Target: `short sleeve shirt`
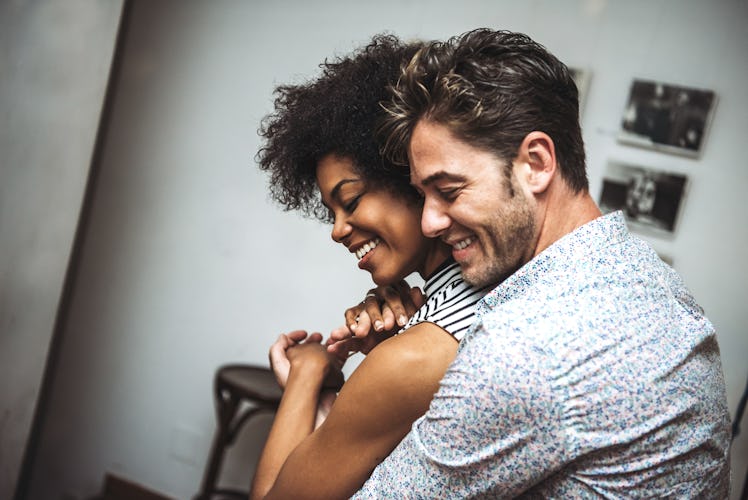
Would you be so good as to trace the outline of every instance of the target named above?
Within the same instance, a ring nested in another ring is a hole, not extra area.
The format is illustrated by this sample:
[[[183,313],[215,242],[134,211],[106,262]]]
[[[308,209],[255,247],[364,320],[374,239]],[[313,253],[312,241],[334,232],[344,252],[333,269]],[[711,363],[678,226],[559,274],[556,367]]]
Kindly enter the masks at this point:
[[[460,343],[456,359],[449,368],[427,413],[415,422],[409,434],[377,468],[354,498],[679,498],[727,498],[729,486],[729,448],[730,422],[715,330],[673,269],[663,263],[648,245],[628,233],[622,214],[617,212],[589,222],[555,243],[490,292],[478,305],[479,320]]]

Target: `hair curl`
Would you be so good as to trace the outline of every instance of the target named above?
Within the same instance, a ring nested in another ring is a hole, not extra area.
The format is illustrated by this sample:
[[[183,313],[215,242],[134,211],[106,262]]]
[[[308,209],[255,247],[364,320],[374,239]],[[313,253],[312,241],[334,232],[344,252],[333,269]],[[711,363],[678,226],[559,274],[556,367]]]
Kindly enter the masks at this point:
[[[385,138],[384,152],[396,164],[406,160],[406,149],[416,124],[423,118],[447,126],[456,137],[476,147],[496,154],[510,165],[526,135],[533,131],[544,131],[554,142],[562,179],[576,192],[588,190],[584,146],[579,123],[578,90],[568,68],[542,46],[523,34],[481,28],[450,39],[445,42],[432,42],[423,48],[410,60],[397,84],[392,87],[393,98],[385,106],[389,115],[378,132]]]
[[[270,173],[270,196],[286,210],[299,210],[306,216],[329,222],[328,210],[321,203],[316,182],[317,163],[326,155],[331,154],[351,159],[357,172],[368,186],[386,189],[413,200],[418,200],[418,195],[410,185],[408,171],[392,163],[382,156],[375,132],[385,115],[381,102],[389,99],[388,86],[396,81],[403,63],[410,59],[422,45],[416,42],[405,44],[393,35],[375,35],[369,44],[347,56],[325,61],[320,65],[321,74],[318,78],[299,85],[282,85],[275,89],[275,111],[264,118],[258,133],[266,140],[256,156],[260,169]]]

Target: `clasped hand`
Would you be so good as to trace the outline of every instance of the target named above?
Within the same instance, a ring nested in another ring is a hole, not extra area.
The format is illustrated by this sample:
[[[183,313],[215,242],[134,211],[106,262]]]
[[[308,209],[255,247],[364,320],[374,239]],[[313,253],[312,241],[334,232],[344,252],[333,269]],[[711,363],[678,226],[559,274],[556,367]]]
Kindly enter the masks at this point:
[[[346,360],[352,353],[359,352],[367,354],[379,343],[394,335],[424,303],[424,298],[420,289],[416,287],[412,288],[402,279],[395,285],[379,286],[368,291],[364,300],[345,311],[346,326],[342,326],[332,331],[324,346],[322,344],[322,335],[317,332],[310,334],[304,330],[297,330],[280,335],[269,351],[269,360],[279,386],[285,389],[290,371],[293,367],[311,367],[324,377],[323,388],[336,390],[340,388],[344,380],[341,369]]]
[[[423,304],[425,300],[422,291],[417,287],[411,287],[404,279],[398,283],[370,289],[363,301],[345,311],[346,325],[339,327],[332,331],[330,336],[326,343],[330,352],[343,359],[354,352],[360,352],[367,354],[379,343],[394,335]]]
[[[316,374],[323,379],[322,388],[338,390],[345,381],[341,369],[346,359],[328,351],[322,344],[322,335],[317,332],[310,334],[303,330],[296,330],[286,334],[281,334],[271,347],[269,353],[270,364],[280,388],[285,389],[291,369],[306,369],[311,374]]]

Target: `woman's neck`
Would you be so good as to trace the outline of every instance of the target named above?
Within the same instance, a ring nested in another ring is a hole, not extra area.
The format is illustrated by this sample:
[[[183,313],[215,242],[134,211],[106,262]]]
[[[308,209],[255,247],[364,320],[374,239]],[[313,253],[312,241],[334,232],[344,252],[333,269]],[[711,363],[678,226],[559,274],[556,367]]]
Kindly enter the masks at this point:
[[[438,239],[435,239],[424,261],[423,268],[419,272],[420,276],[426,281],[436,270],[442,264],[451,257],[452,250],[450,246]]]

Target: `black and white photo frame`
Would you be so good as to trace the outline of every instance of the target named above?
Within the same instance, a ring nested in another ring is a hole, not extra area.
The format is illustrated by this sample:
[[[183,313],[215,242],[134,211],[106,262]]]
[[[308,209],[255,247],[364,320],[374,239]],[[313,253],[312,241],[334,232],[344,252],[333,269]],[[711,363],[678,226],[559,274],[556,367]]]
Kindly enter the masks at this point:
[[[638,229],[664,236],[668,236],[674,233],[684,201],[688,179],[685,175],[667,172],[642,166],[610,161],[606,168],[599,203],[601,210],[605,213],[622,210],[632,229]]]
[[[709,90],[680,86],[649,80],[634,79],[631,86],[621,122],[621,129],[618,137],[619,142],[691,157],[698,157],[702,152],[708,129],[712,119],[717,98],[715,93]]]

